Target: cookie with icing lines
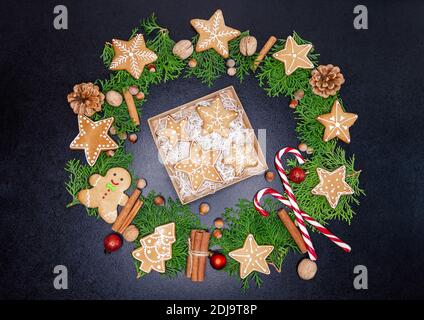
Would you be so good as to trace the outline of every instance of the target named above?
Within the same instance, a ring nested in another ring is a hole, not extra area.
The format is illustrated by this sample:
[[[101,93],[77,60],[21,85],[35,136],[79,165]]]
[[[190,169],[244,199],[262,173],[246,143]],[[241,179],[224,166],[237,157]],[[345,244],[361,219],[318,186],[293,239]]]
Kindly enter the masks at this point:
[[[131,177],[128,171],[123,168],[116,167],[108,170],[105,176],[101,176],[100,174],[94,174],[89,177],[89,183],[92,188],[79,191],[78,196],[78,200],[85,206],[89,208],[98,208],[98,211],[101,218],[110,224],[114,223],[117,217],[117,206],[124,206],[128,200],[128,196],[124,192],[131,186]]]

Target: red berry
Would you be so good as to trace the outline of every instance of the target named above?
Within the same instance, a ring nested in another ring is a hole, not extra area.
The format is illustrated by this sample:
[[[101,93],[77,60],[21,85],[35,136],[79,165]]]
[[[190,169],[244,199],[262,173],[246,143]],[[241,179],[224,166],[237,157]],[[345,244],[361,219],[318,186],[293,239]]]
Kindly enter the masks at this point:
[[[296,167],[292,169],[289,174],[289,179],[293,182],[297,184],[298,184],[304,181],[306,176],[306,175],[305,171],[301,168],[300,167]]]
[[[210,263],[213,268],[217,270],[223,269],[226,265],[227,260],[226,259],[225,255],[224,255],[220,253],[214,253],[210,258]]]
[[[119,235],[115,233],[111,233],[104,238],[104,249],[106,253],[111,253],[116,251],[120,249],[122,245],[122,239]]]

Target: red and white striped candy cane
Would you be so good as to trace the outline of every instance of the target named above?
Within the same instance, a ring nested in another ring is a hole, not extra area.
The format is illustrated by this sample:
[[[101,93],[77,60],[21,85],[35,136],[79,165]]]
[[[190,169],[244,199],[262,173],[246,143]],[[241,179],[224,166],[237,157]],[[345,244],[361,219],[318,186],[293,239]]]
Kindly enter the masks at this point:
[[[347,252],[351,252],[351,247],[336,236],[310,216],[300,209],[297,203],[297,201],[292,190],[288,179],[281,162],[281,159],[285,154],[290,153],[294,155],[299,163],[302,164],[305,162],[299,151],[293,148],[287,147],[282,149],[275,155],[275,165],[284,187],[285,193],[287,194],[287,198],[283,196],[275,190],[271,188],[264,188],[258,191],[254,198],[254,205],[256,210],[263,216],[269,216],[269,213],[264,210],[260,205],[260,201],[263,196],[270,194],[289,208],[292,209],[295,214],[295,218],[298,223],[300,231],[307,247],[309,256],[311,260],[316,260],[317,256],[307,229],[305,225],[305,221],[312,225],[320,232],[330,239],[333,242]]]

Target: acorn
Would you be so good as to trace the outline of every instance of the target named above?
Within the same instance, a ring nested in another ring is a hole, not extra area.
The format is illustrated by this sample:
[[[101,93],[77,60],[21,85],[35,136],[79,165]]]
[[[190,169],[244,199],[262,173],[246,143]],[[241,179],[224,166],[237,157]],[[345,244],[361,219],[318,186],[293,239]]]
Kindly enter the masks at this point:
[[[165,204],[165,200],[163,196],[159,195],[155,197],[153,201],[156,206],[163,206]]]
[[[199,206],[199,212],[201,215],[205,215],[206,214],[210,211],[210,207],[208,203],[202,202]]]

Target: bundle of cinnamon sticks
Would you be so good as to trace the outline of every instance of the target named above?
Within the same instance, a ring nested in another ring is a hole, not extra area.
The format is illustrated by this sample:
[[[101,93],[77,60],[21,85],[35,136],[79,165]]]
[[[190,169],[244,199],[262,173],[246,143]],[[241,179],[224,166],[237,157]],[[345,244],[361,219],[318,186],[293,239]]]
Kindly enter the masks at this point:
[[[139,199],[141,194],[141,190],[136,188],[133,192],[125,205],[120,212],[115,222],[112,227],[112,230],[121,234],[125,231],[126,228],[130,225],[143,204],[143,201]]]
[[[205,276],[206,264],[206,260],[208,256],[210,233],[204,230],[192,230],[190,234],[189,242],[189,253],[187,258],[186,271],[186,276],[194,282],[200,282],[204,280]]]

